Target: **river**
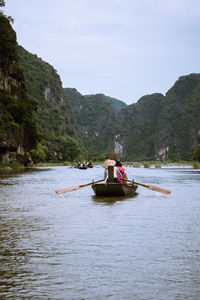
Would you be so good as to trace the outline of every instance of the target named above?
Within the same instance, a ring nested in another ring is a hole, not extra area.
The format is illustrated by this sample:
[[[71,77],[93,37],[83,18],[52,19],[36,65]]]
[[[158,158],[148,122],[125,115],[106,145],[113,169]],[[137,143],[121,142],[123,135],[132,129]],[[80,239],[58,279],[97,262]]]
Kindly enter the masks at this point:
[[[139,168],[125,167],[129,179],[135,178],[137,182],[153,185],[171,190],[171,194],[162,194],[139,186],[135,196],[128,198],[96,198],[90,186],[65,194],[56,194],[55,190],[86,183],[103,178],[103,169],[97,165],[93,169],[81,170],[62,167],[38,168],[24,172],[0,175],[0,299],[60,299],[81,300],[85,299],[140,300],[181,300],[185,299],[200,300],[200,170],[185,168]]]

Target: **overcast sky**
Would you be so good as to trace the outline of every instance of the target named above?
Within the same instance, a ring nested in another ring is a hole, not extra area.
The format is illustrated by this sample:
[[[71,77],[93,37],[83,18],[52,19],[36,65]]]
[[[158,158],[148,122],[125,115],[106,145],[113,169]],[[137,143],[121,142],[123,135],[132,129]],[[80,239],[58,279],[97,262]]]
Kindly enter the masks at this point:
[[[64,87],[73,87],[83,94],[92,94],[101,93],[121,100],[129,104],[136,102],[141,96],[157,92],[165,94],[180,76],[200,72],[200,0],[55,0],[6,0],[5,14],[14,17],[13,27],[17,34],[17,42],[27,50],[51,64],[57,71],[60,76]]]

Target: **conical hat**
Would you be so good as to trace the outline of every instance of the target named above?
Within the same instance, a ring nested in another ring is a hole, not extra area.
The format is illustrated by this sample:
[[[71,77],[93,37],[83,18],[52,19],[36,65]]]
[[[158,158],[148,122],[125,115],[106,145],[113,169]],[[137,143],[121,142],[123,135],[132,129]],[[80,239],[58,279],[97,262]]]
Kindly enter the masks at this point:
[[[109,165],[110,166],[115,166],[116,162],[117,161],[113,160],[107,159],[102,166],[103,168],[107,169]]]

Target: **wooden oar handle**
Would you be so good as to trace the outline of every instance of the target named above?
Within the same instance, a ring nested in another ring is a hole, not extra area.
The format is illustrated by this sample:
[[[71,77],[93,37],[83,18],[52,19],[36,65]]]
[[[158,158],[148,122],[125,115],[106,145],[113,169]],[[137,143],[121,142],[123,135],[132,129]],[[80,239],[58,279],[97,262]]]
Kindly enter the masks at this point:
[[[67,188],[63,190],[56,190],[55,192],[58,194],[60,194],[73,191],[93,184],[104,181],[104,179],[96,181],[94,181],[87,184],[76,186]]]
[[[91,185],[97,183],[104,181],[104,179],[101,180],[95,181],[94,181],[90,183],[82,185],[79,185],[79,187],[83,187]]]

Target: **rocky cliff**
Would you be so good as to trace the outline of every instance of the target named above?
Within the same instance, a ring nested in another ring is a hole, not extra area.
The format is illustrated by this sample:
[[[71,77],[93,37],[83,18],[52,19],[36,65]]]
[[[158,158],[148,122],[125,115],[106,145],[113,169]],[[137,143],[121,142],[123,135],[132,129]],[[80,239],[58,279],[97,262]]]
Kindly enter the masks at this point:
[[[125,103],[119,100],[106,96],[102,94],[91,95],[87,95],[83,96],[75,89],[69,88],[65,88],[64,90],[67,101],[68,100],[72,113],[74,119],[82,141],[85,147],[91,152],[112,152],[114,148],[114,143],[115,131],[117,120],[117,116],[122,107],[126,107]]]
[[[188,153],[192,147],[200,143],[200,120],[199,116],[200,110],[200,74],[191,74],[189,75],[180,77],[171,89],[164,96],[160,94],[154,94],[142,97],[136,104],[130,105],[121,111],[119,115],[118,122],[119,127],[117,129],[116,141],[121,147],[120,155],[126,159],[133,160],[159,160],[163,161],[169,159],[173,160],[188,159]]]
[[[19,62],[24,70],[25,80],[28,91],[31,96],[37,104],[37,110],[34,115],[34,117],[39,127],[42,134],[42,142],[55,153],[59,152],[59,147],[57,141],[57,137],[67,136],[71,137],[79,142],[80,140],[78,133],[75,127],[67,99],[65,98],[61,80],[55,69],[49,64],[26,50],[22,47],[18,45],[17,49],[19,56]]]
[[[164,97],[162,94],[153,94],[144,96],[136,103],[128,106],[120,111],[118,118],[118,124],[116,136],[115,140],[115,144],[120,145],[120,151],[119,155],[125,159],[132,160],[137,160],[154,159],[155,137],[157,127],[157,123],[159,119],[159,115]]]
[[[115,99],[109,102],[109,97],[102,95],[97,95],[83,96],[74,89],[65,89],[65,94],[68,99],[78,129],[81,134],[84,145],[91,151],[110,151],[115,153],[121,158],[125,160],[159,160],[163,161],[169,159],[173,160],[184,159],[189,159],[188,154],[191,148],[200,143],[200,120],[199,116],[200,110],[200,74],[191,74],[189,75],[180,77],[171,89],[167,92],[165,96],[159,93],[144,96],[135,103],[127,106],[120,103]],[[113,108],[117,105],[117,110]]]
[[[180,77],[173,86],[167,93],[164,99],[163,107],[160,113],[156,131],[155,134],[155,158],[159,160],[174,159],[174,160],[181,159],[188,159],[188,153],[192,147],[200,143],[200,74],[191,74],[189,75]]]
[[[23,67],[24,71],[25,80],[29,94],[30,94],[37,104],[37,111],[34,115],[37,123],[40,127],[44,137],[47,140],[59,135],[68,135],[78,140],[78,134],[75,128],[74,123],[69,106],[68,102],[65,98],[61,80],[55,69],[51,65],[44,61],[36,55],[32,54],[19,45],[17,48],[19,55],[19,64]]]
[[[9,163],[17,161],[27,166],[33,164],[29,152],[31,149],[35,147],[38,137],[37,127],[33,119],[33,112],[36,108],[35,103],[29,96],[25,87],[23,71],[19,66],[16,48],[16,35],[9,22],[4,16],[0,16],[0,92],[0,161]]]

